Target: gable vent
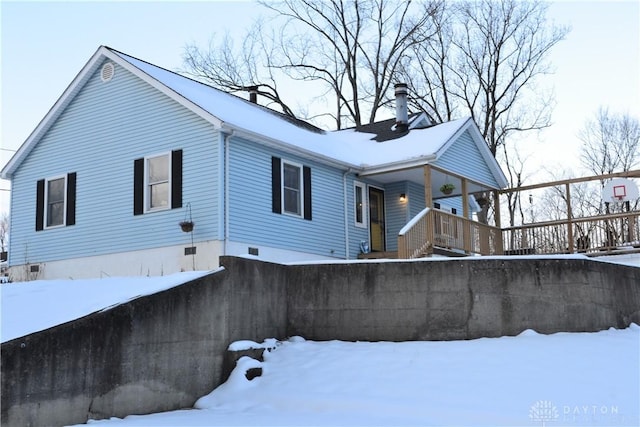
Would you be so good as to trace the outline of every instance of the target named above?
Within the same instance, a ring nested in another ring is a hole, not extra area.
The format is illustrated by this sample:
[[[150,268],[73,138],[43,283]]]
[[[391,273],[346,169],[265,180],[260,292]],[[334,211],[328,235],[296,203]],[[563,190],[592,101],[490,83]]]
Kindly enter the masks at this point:
[[[111,80],[113,77],[115,73],[115,68],[113,63],[109,62],[108,62],[103,65],[103,66],[101,70],[101,78],[103,82],[107,82]]]

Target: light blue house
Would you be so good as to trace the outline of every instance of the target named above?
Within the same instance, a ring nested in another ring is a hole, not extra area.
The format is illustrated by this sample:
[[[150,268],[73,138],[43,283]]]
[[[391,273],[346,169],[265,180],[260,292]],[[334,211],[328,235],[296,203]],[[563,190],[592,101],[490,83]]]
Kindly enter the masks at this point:
[[[274,261],[353,259],[367,251],[397,251],[399,230],[439,196],[439,188],[450,181],[457,189],[439,206],[469,216],[477,209],[472,194],[506,187],[507,181],[471,118],[433,125],[422,115],[406,116],[406,86],[397,85],[397,118],[351,130],[328,132],[106,47],[100,47],[0,174],[12,181],[10,271],[14,279],[167,274],[182,270],[216,268],[219,255],[251,255]],[[185,221],[195,223],[192,231],[184,232],[178,224]]]

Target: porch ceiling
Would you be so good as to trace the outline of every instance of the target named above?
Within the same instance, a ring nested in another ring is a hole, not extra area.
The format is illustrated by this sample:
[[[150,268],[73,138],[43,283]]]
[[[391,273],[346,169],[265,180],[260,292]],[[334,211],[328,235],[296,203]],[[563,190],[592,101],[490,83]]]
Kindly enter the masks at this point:
[[[422,186],[424,185],[424,167],[418,167],[416,168],[406,169],[388,172],[372,175],[365,175],[383,184],[387,184],[395,182],[406,181],[410,181]],[[457,196],[461,195],[461,179],[454,175],[433,168],[431,173],[432,185],[432,190],[434,199],[444,197],[439,189],[443,184],[448,183],[454,184],[455,189],[451,195],[445,197]],[[469,194],[491,190],[494,188],[471,181],[467,181],[467,186]]]

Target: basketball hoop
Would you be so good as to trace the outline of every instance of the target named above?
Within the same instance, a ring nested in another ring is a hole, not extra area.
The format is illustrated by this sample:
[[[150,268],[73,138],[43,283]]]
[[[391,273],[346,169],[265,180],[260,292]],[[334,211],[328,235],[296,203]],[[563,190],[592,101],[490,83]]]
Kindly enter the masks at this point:
[[[603,195],[602,200],[605,202],[622,203],[639,199],[639,191],[635,182],[629,179],[616,178],[606,183],[603,189]]]

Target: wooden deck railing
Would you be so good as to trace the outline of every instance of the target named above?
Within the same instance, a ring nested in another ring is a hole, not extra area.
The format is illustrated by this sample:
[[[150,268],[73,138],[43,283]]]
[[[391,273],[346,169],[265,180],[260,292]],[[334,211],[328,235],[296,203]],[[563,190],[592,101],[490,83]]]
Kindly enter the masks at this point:
[[[411,220],[400,232],[398,238],[398,257],[406,259],[427,256],[433,253],[434,248],[441,248],[453,252],[464,254],[476,254],[485,255],[502,254],[501,230],[495,227],[473,221],[445,211],[427,208]]]
[[[474,221],[440,210],[426,208],[401,230],[398,239],[398,258],[408,259],[432,255],[435,247],[463,254],[494,255],[505,254],[512,255],[585,253],[594,255],[605,254],[620,250],[640,250],[640,211],[628,212],[598,216],[551,221],[505,228],[501,229]]]
[[[629,212],[571,219],[571,220],[550,221],[506,228],[502,229],[503,237],[505,254],[534,254],[586,253],[595,254],[609,253],[624,247],[640,249],[640,211]]]

